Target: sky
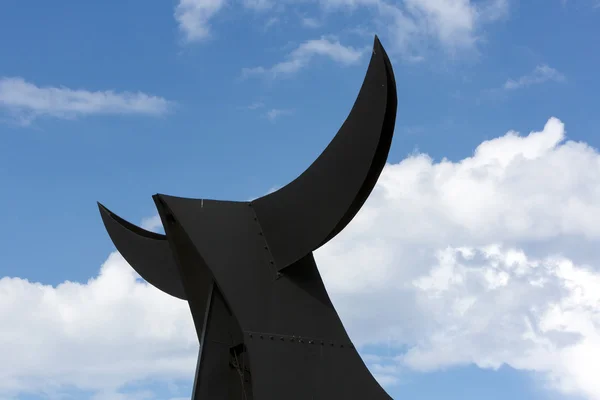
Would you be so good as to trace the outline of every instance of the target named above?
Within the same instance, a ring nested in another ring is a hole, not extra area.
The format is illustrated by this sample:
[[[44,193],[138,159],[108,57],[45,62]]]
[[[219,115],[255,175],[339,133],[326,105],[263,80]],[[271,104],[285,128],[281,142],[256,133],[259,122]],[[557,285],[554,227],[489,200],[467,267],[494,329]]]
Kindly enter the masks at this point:
[[[352,106],[366,70],[375,33],[379,36],[393,63],[398,89],[398,109],[395,134],[388,162],[373,193],[352,224],[315,254],[324,282],[345,326],[367,365],[392,397],[416,400],[461,399],[600,400],[600,210],[600,43],[600,3],[595,0],[265,0],[79,1],[3,0],[0,4],[0,304],[0,399],[181,400],[190,398],[198,344],[187,304],[144,283],[118,254],[101,224],[97,200],[129,221],[160,232],[151,195],[156,193],[222,200],[250,200],[286,184],[309,166],[333,137]]]

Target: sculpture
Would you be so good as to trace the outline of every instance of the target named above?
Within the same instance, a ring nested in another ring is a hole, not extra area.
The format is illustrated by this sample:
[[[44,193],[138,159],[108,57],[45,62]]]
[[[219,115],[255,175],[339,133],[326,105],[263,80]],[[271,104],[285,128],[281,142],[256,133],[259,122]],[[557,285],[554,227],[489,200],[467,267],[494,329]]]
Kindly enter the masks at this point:
[[[351,342],[328,296],[313,258],[313,252],[340,232],[358,212],[372,190],[385,164],[393,136],[397,103],[396,86],[391,64],[379,40],[375,37],[373,52],[361,90],[348,118],[330,144],[307,170],[285,187],[250,202],[224,201],[182,198],[158,194],[153,197],[165,230],[165,235],[146,231],[122,219],[99,204],[102,219],[115,246],[129,263],[146,281],[165,292],[188,302],[200,343],[200,349],[192,399],[238,399],[271,400],[312,399],[377,400],[390,398],[369,371]]]

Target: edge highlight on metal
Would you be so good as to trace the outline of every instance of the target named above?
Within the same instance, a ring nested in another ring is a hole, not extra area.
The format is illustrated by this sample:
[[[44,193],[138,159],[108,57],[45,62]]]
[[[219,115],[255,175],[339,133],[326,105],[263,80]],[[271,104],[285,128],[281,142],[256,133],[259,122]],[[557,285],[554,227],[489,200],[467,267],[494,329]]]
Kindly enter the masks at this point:
[[[283,188],[250,202],[182,198],[159,194],[153,195],[166,235],[149,232],[126,221],[99,204],[102,220],[113,243],[130,265],[149,283],[166,293],[188,302],[200,345],[192,399],[241,400],[382,400],[391,398],[370,373],[351,341],[327,293],[313,257],[313,252],[337,235],[356,215],[373,189],[386,162],[394,130],[397,105],[396,83],[390,61],[379,39],[375,37],[372,56],[361,88],[351,112],[330,144],[305,172]]]

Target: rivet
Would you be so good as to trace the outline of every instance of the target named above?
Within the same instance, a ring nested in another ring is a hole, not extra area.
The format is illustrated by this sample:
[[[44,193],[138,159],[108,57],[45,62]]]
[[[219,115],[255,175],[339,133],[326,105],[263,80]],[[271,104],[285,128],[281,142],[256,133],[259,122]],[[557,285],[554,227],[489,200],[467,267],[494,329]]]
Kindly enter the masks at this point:
[[[263,335],[260,335],[260,338],[263,339]]]
[[[333,348],[334,344],[332,341],[330,344]]]
[[[309,342],[309,344],[313,344],[314,343],[311,339]]]
[[[283,341],[285,340],[284,337],[281,337],[280,340]]]
[[[268,250],[268,246],[264,246],[264,249],[267,250]]]
[[[342,348],[345,346],[342,344],[339,346]]]
[[[321,341],[321,345],[324,345],[324,343],[325,342]]]
[[[273,340],[275,338],[272,336],[270,336],[270,339]]]
[[[249,336],[251,339],[253,337],[252,333],[250,333]]]

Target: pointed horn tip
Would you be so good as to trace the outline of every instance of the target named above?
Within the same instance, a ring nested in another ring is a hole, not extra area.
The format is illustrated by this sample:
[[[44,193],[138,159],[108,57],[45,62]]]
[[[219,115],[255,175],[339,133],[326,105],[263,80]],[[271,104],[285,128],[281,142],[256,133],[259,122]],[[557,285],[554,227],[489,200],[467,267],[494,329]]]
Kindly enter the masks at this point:
[[[106,222],[106,218],[115,219],[115,214],[112,212],[105,206],[102,203],[98,202],[97,203],[100,214],[101,217],[104,222]]]
[[[374,49],[380,48],[383,47],[379,38],[378,35],[375,35],[374,38],[374,43],[373,45]]]
[[[115,214],[109,209],[106,206],[99,202],[97,202],[98,207],[101,213],[110,217],[113,218],[115,217]]]
[[[98,202],[97,201],[97,205],[100,211],[103,212],[110,212],[102,203]]]
[[[106,217],[113,219],[113,220],[121,218],[114,213],[100,202],[97,202],[100,213],[103,218]]]
[[[388,58],[387,53],[378,36],[376,34],[374,38],[373,49],[373,53],[375,54],[379,54],[383,55],[383,57],[387,59]]]

